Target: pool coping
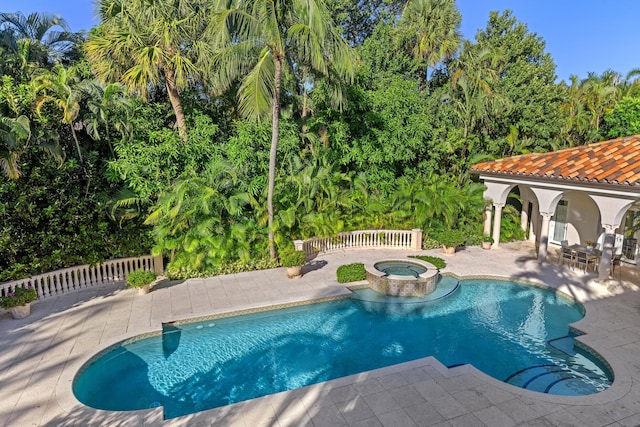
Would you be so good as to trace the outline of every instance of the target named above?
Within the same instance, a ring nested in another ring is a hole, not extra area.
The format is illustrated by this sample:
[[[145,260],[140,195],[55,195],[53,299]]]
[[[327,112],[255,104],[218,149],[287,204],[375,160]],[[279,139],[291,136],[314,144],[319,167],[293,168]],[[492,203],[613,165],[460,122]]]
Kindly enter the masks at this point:
[[[446,378],[454,377],[463,373],[469,373],[485,383],[516,395],[552,403],[572,405],[589,405],[606,404],[622,398],[631,390],[632,382],[631,376],[624,363],[609,349],[596,349],[597,344],[589,344],[598,340],[597,322],[599,315],[597,305],[587,307],[581,302],[556,287],[538,282],[498,275],[461,275],[448,272],[441,274],[454,276],[460,280],[486,279],[508,281],[530,285],[551,290],[583,306],[585,310],[584,318],[568,326],[585,334],[575,338],[580,345],[606,361],[614,376],[613,384],[606,391],[586,396],[570,396],[552,395],[531,391],[505,383],[484,373],[470,364],[448,368],[432,356],[360,373],[269,395],[175,418],[164,420],[162,407],[127,411],[111,411],[96,409],[83,404],[74,396],[72,388],[73,381],[83,366],[103,352],[122,342],[147,334],[157,335],[159,328],[150,328],[146,330],[123,334],[108,340],[97,349],[86,353],[66,365],[55,386],[55,399],[60,407],[67,413],[78,412],[109,416],[118,413],[136,422],[147,423],[179,422],[188,419],[189,423],[201,420],[210,420],[222,411],[231,411],[244,405],[253,405],[262,402],[280,402],[312,391],[316,388],[332,388],[357,383],[367,379],[424,366],[431,366]],[[325,300],[344,298],[352,293],[349,288],[364,285],[366,281],[353,283],[348,286],[338,286],[327,290],[327,294],[310,298],[303,296],[290,300],[264,304],[233,310],[215,310],[211,313],[196,313],[176,319],[165,319],[160,324],[160,332],[162,323],[198,321],[193,319],[212,319],[212,316],[224,317],[316,303]]]

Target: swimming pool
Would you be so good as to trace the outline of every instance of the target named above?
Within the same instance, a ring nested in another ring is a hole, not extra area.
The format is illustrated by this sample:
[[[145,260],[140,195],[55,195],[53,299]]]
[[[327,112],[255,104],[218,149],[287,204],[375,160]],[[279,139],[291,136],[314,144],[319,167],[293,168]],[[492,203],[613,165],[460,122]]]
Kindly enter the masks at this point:
[[[376,305],[394,303],[387,298],[383,301],[359,297],[196,323],[166,325],[162,334],[120,344],[87,364],[74,379],[73,390],[80,402],[95,408],[121,411],[163,406],[165,418],[171,418],[361,372],[433,355],[447,366],[469,363],[493,377],[530,390],[565,395],[582,395],[594,393],[611,386],[612,375],[598,359],[574,347],[568,325],[584,317],[581,307],[557,293],[535,287],[505,281],[463,280],[458,290],[446,298],[425,302],[410,300],[415,309],[382,311]],[[443,277],[446,286],[456,278]]]

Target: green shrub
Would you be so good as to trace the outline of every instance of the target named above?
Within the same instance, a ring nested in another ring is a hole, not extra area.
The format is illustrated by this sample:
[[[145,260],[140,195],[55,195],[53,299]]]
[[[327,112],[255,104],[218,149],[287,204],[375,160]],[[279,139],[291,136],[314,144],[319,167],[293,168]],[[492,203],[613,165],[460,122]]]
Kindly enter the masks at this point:
[[[441,243],[436,240],[425,233],[423,235],[423,243],[422,248],[426,250],[431,249],[437,249],[442,247]]]
[[[430,263],[439,269],[442,269],[446,267],[446,263],[444,259],[438,257],[418,255],[419,256],[410,256],[410,258],[415,258]]]
[[[169,263],[166,268],[165,273],[166,277],[173,280],[182,280],[190,278],[196,278],[211,277],[221,275],[275,268],[279,266],[278,260],[271,260],[268,258],[256,258],[247,261],[237,260],[229,261],[225,261],[215,266],[207,266],[199,269],[174,263]]]
[[[137,270],[128,274],[126,281],[127,286],[134,288],[138,288],[143,287],[149,285],[156,279],[157,275],[154,271]]]
[[[286,251],[280,254],[281,265],[284,267],[290,267],[301,266],[305,264],[306,260],[306,253],[301,250],[296,250],[292,251]]]
[[[13,292],[9,292],[4,296],[0,296],[0,307],[7,309],[11,308],[25,305],[38,299],[36,291],[30,284],[26,287],[16,287]]]
[[[363,263],[351,263],[353,264],[341,265],[337,270],[337,279],[339,283],[345,283],[359,281],[366,279],[366,274]]]
[[[461,230],[443,230],[433,236],[436,240],[446,247],[456,247],[464,243],[465,243],[465,233]]]

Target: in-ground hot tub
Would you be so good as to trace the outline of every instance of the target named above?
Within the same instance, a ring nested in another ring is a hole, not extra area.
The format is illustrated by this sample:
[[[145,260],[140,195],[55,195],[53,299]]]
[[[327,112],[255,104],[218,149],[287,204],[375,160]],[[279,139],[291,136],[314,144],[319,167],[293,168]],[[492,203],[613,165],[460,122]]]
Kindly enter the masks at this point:
[[[416,259],[389,259],[365,264],[366,277],[369,282],[371,288],[378,292],[393,296],[421,296],[429,294],[435,290],[439,272],[437,268],[428,262]]]

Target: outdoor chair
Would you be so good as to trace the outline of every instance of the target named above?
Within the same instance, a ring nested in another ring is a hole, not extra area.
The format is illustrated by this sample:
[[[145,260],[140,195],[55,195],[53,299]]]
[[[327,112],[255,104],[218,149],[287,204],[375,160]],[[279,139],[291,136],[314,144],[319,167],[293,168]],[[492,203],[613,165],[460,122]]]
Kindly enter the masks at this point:
[[[597,258],[593,256],[586,251],[577,251],[575,256],[574,263],[579,266],[583,266],[583,269],[585,272],[588,271],[589,265],[592,264],[594,273],[596,269],[596,264]]]
[[[611,268],[610,270],[612,278],[617,266],[619,278],[621,278],[621,268],[622,264],[621,263],[621,259],[622,255],[621,254],[617,254],[612,258],[611,263]]]
[[[566,260],[569,266],[569,267],[573,267],[574,261],[575,261],[574,257],[574,253],[569,247],[563,246],[561,248],[559,263],[563,265]]]

